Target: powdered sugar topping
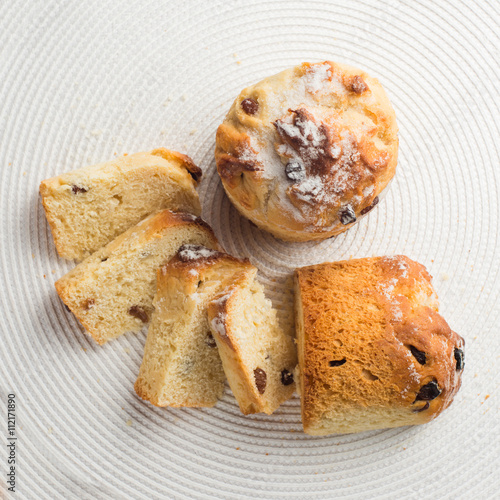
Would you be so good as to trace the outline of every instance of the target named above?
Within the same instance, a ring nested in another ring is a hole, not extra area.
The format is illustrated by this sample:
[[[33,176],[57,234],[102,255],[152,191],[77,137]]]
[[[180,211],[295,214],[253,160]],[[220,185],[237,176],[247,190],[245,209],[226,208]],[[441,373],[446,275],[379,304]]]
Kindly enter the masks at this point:
[[[306,222],[312,231],[337,225],[339,215],[331,209],[342,210],[346,197],[352,201],[350,208],[356,213],[358,207],[363,207],[363,198],[373,193],[364,193],[356,198],[356,187],[360,184],[369,184],[373,175],[361,157],[358,138],[363,137],[375,127],[364,113],[349,109],[348,114],[345,99],[353,92],[345,86],[342,71],[327,62],[314,64],[305,64],[300,69],[298,78],[296,69],[275,76],[277,81],[265,86],[265,94],[259,94],[262,98],[260,112],[266,112],[266,127],[245,126],[248,139],[246,145],[239,144],[238,160],[259,166],[250,171],[256,171],[268,189],[267,199],[279,198],[280,208],[296,220]],[[306,175],[298,175],[301,164]],[[285,171],[291,161],[296,165]],[[261,90],[258,83],[254,88]]]
[[[177,254],[180,260],[185,261],[192,261],[217,256],[218,252],[200,245],[190,244],[185,244],[180,247]]]
[[[326,126],[311,111],[301,108],[275,122],[275,127],[283,142],[277,146],[276,150],[284,159],[303,166],[307,174],[287,190],[291,197],[311,205],[329,204],[335,205],[346,191],[354,186],[360,175],[359,168],[354,167],[361,158],[354,137],[346,131],[341,139],[334,139]]]
[[[375,186],[371,185],[366,187],[363,189],[363,196],[368,197],[374,192],[374,187]]]
[[[300,144],[301,148],[306,148],[308,153],[313,157],[317,157],[323,151],[322,149],[327,138],[325,134],[321,130],[317,123],[312,120],[307,119],[301,115],[297,115],[292,122],[292,116],[289,116],[284,120],[277,122],[277,127],[280,135],[284,135]]]
[[[297,184],[294,191],[297,197],[306,202],[310,203],[315,200],[319,201],[323,198],[324,192],[324,185],[322,179],[318,176],[310,176],[303,181]]]
[[[196,215],[184,212],[182,214],[182,218],[185,220],[189,220],[194,221],[198,220],[198,217]]]
[[[224,313],[219,313],[210,321],[210,325],[213,331],[217,333],[219,336],[224,337],[222,336],[227,336],[227,334],[225,326],[226,314]]]
[[[329,81],[332,76],[331,66],[327,63],[312,66],[310,70],[306,72],[306,73],[303,77],[307,91],[314,93],[319,91],[325,87],[325,83]]]
[[[225,305],[231,296],[233,291],[234,290],[230,290],[230,291],[222,295],[213,301],[212,304],[216,305],[219,310],[217,314],[210,320],[210,325],[214,332],[218,334],[222,337],[227,336],[226,327],[226,321],[227,315],[225,311]]]
[[[257,161],[257,154],[260,149],[255,138],[250,136],[249,142],[248,146],[240,150],[239,155],[239,159],[244,162],[253,163]]]
[[[387,299],[391,306],[391,310],[394,320],[398,322],[402,321],[403,317],[398,298],[401,295],[397,295],[393,292],[398,283],[398,278],[393,278],[389,280],[378,284],[377,288],[380,293]]]
[[[403,278],[408,278],[409,265],[408,264],[405,259],[400,256],[386,256],[385,255],[384,260],[393,264],[396,269],[401,272],[400,277]]]

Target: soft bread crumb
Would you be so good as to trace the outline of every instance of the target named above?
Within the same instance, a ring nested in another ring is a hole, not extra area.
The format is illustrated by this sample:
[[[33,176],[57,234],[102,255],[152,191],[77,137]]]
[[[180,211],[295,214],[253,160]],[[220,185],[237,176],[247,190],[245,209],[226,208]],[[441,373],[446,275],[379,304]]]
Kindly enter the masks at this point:
[[[175,213],[165,210],[142,221],[105,247],[96,252],[56,282],[56,289],[63,302],[68,306],[88,332],[98,343],[102,344],[127,332],[136,332],[148,324],[153,310],[153,299],[156,289],[157,269],[171,258],[184,243],[192,243],[218,249],[218,243],[210,227],[200,219],[189,214]]]
[[[265,298],[263,287],[254,280],[257,270],[255,267],[252,274],[247,275],[246,279],[221,291],[218,297],[209,305],[208,316],[212,334],[217,342],[224,369],[230,386],[243,414],[262,412],[271,414],[286,400],[292,396],[295,388],[293,373],[296,365],[296,350],[293,339],[280,328],[276,311],[269,300]]]
[[[110,161],[86,167],[45,180],[40,185],[42,201],[59,255],[64,258],[82,260],[102,247],[147,216],[163,209],[189,212],[199,215],[202,211],[195,187],[197,182],[190,173],[193,169],[193,161],[184,155],[163,148],[146,153],[138,153],[114,159]],[[201,171],[194,166],[197,170],[197,177],[201,176]]]
[[[250,271],[253,267],[249,262],[237,259],[221,252],[214,252],[207,248],[185,245],[178,251],[176,256],[158,272],[157,292],[154,301],[155,310],[148,332],[143,359],[135,387],[137,395],[157,406],[190,407],[212,407],[223,394],[225,377],[216,344],[210,332],[207,315],[207,305],[220,291]]]

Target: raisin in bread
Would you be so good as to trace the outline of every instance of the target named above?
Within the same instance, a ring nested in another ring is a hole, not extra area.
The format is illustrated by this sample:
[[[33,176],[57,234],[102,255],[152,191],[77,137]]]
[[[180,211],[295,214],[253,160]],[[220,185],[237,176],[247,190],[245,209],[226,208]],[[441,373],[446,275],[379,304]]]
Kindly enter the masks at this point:
[[[142,362],[135,386],[136,393],[142,398],[157,406],[190,407],[209,407],[214,405],[223,393],[225,377],[215,340],[211,334],[207,316],[207,308],[209,303],[222,289],[254,275],[257,270],[246,260],[240,260],[223,253],[192,245],[184,245],[173,259],[158,271],[157,290],[154,302],[155,309],[149,329]]]
[[[270,301],[265,298],[263,287],[255,280],[256,268],[254,273],[248,274],[246,279],[225,289],[208,307],[208,316],[213,336],[216,340],[227,379],[243,414],[262,412],[271,414],[286,400],[292,396],[295,389],[293,374],[297,360],[296,349],[293,338],[285,333],[279,324],[276,312]]]
[[[374,429],[427,423],[449,406],[460,386],[464,364],[463,339],[452,330],[438,312],[438,300],[431,283],[431,277],[423,266],[403,256],[360,259],[316,265],[296,270],[296,318],[303,426],[306,433],[313,435],[356,432]]]
[[[173,212],[165,210],[147,218],[89,257],[56,282],[56,290],[63,301],[75,315],[91,336],[100,344],[129,331],[139,331],[149,320],[153,309],[152,302],[156,289],[156,273],[158,268],[173,257],[179,248],[186,243],[200,244],[212,248],[219,248],[217,241],[210,227],[202,220],[190,214]]]
[[[108,243],[151,213],[165,209],[188,212],[200,215],[201,211],[199,199],[195,187],[201,175],[201,171],[188,156],[161,148],[145,153],[138,153],[118,158],[108,162],[90,166],[43,181],[40,186],[42,201],[59,255],[64,258],[81,260]]]

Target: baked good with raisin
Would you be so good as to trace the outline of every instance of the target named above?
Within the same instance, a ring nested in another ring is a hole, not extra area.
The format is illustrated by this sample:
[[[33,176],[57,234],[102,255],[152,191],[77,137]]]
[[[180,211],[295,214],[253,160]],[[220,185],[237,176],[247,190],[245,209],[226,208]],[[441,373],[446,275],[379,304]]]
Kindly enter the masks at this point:
[[[210,331],[207,314],[208,303],[222,290],[254,275],[256,270],[248,260],[241,260],[222,252],[214,251],[202,246],[192,245],[183,245],[174,258],[158,271],[157,290],[154,300],[154,311],[146,342],[143,359],[135,386],[136,393],[142,398],[157,406],[188,407],[212,407],[223,394],[225,377],[216,343]]]
[[[228,382],[243,414],[248,414],[262,412],[271,414],[285,401],[292,397],[295,389],[293,374],[297,362],[296,349],[293,338],[285,333],[278,321],[277,314],[270,301],[266,299],[262,285],[254,279],[258,269],[254,268],[252,273],[248,273],[245,280],[232,284],[221,292],[208,306],[208,318],[212,334],[216,342]]]
[[[63,301],[98,344],[102,344],[127,332],[136,332],[149,323],[153,308],[152,302],[156,289],[157,269],[172,258],[183,244],[189,243],[201,245],[215,249],[219,248],[216,238],[211,229],[202,219],[190,214],[165,210],[148,217],[87,258],[55,283],[57,292]]]
[[[305,432],[312,435],[325,435],[335,433],[347,433],[425,423],[433,419],[449,406],[461,384],[461,377],[464,366],[464,340],[453,331],[438,312],[438,300],[425,267],[404,256],[359,259],[316,265],[297,269],[295,276],[296,317],[302,420]]]
[[[397,125],[394,111],[384,90],[378,80],[358,69],[342,64],[326,61],[321,63],[305,63],[267,78],[243,90],[237,98],[217,131],[215,155],[218,171],[227,195],[240,213],[263,229],[284,240],[299,241],[328,238],[346,230],[377,205],[382,193],[395,174],[398,150]]]
[[[105,245],[150,214],[165,209],[187,212],[197,215],[201,214],[200,202],[195,188],[201,176],[201,171],[187,155],[161,148],[150,151],[123,156],[107,162],[86,167],[45,180],[40,185],[42,201],[58,253],[63,258],[81,260]]]

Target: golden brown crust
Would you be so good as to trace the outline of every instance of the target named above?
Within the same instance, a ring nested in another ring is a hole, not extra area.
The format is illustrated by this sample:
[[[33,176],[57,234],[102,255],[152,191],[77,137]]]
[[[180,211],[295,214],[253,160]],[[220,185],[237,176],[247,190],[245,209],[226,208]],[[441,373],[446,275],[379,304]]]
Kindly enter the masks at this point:
[[[200,245],[187,244],[181,246],[175,256],[167,263],[158,270],[158,278],[168,275],[181,275],[185,277],[193,277],[193,281],[207,269],[213,269],[214,265],[223,265],[234,264],[240,267],[253,267],[248,259],[241,259],[228,254],[220,250],[212,250]],[[196,270],[196,273],[192,273],[191,270]]]
[[[262,228],[285,240],[302,241],[327,238],[345,230],[371,210],[394,175],[397,162],[398,141],[395,114],[385,93],[377,80],[358,69],[326,61],[318,64],[306,63],[268,78],[242,91],[217,131],[215,155],[218,171],[228,196],[239,211]],[[244,104],[250,100],[253,104],[249,111]]]
[[[198,185],[202,177],[202,171],[194,162],[189,156],[182,153],[164,148],[159,148],[152,150],[150,154],[161,157],[167,160],[172,161],[178,164],[187,170],[190,174],[195,182],[196,185]]]
[[[164,210],[151,217],[146,218],[130,230],[121,235],[105,247],[97,252],[104,257],[108,257],[112,254],[114,250],[118,248],[135,233],[140,235],[138,242],[140,244],[161,236],[163,232],[173,227],[194,225],[209,233],[213,237],[214,241],[218,241],[211,227],[200,217],[184,212],[173,212],[169,210]]]
[[[252,149],[249,136],[241,133],[222,123],[218,128],[216,135],[216,140],[227,153],[221,153],[218,157],[217,165],[221,178],[232,185],[236,182],[240,176],[241,172],[257,172],[262,170],[262,167],[257,160],[253,159],[244,158],[244,152]]]
[[[160,289],[165,287],[168,279],[172,277],[177,277],[183,281],[186,290],[186,294],[191,294],[195,292],[200,281],[204,279],[209,275],[217,274],[217,270],[221,267],[228,266],[232,266],[243,274],[254,268],[248,259],[240,259],[224,252],[220,246],[215,250],[210,249],[203,246],[187,244],[180,247],[176,255],[158,269],[157,274],[157,287]],[[237,273],[233,279],[235,283],[239,283],[240,275]]]
[[[428,422],[449,406],[461,383],[461,369],[457,370],[455,349],[463,350],[464,340],[451,330],[447,323],[438,313],[438,302],[431,284],[431,277],[423,266],[404,256],[394,256],[329,263],[297,269],[296,276],[303,326],[303,343],[300,347],[299,361],[301,365],[302,417],[305,430],[315,432],[322,424],[323,415],[332,408],[348,413],[356,408],[373,407],[397,409],[401,412],[396,423],[388,421],[386,426],[418,424]],[[426,391],[431,393],[432,399],[426,399]]]

